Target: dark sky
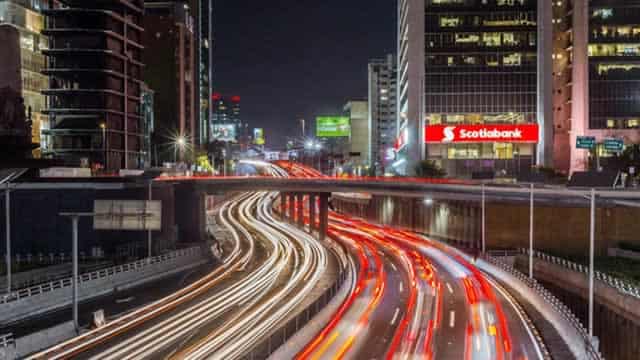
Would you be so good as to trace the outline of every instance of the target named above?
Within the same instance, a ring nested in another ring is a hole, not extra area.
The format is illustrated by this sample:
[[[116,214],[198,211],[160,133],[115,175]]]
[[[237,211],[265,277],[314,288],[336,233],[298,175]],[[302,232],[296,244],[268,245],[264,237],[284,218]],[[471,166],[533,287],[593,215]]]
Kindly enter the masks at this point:
[[[306,118],[308,134],[312,133],[313,120],[316,115],[340,113],[347,99],[367,99],[367,63],[369,58],[382,57],[388,53],[395,53],[396,43],[396,0],[219,0],[215,3],[214,16],[215,47],[214,52],[214,90],[223,94],[241,96],[242,119],[249,122],[251,127],[265,127],[268,146],[283,147],[285,136],[299,134],[301,130],[297,119]]]

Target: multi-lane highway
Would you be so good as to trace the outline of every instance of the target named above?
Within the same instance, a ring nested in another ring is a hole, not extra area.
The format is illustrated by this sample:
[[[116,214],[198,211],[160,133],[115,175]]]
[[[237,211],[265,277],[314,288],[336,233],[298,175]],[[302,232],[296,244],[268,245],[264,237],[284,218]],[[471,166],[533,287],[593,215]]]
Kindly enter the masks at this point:
[[[322,282],[330,267],[339,266],[352,272],[354,281],[346,298],[320,332],[312,334],[312,340],[300,348],[297,359],[441,359],[498,360],[543,359],[544,346],[534,334],[524,313],[507,291],[487,274],[481,272],[458,251],[414,233],[381,226],[333,212],[329,213],[329,241],[323,244],[306,232],[274,216],[274,208],[279,208],[277,193],[257,192],[236,195],[220,206],[215,223],[228,232],[230,240],[223,245],[225,255],[223,263],[204,278],[170,296],[143,307],[108,324],[32,357],[44,359],[69,358],[112,359],[231,359],[242,358],[294,315],[314,300],[310,295]],[[254,161],[252,164],[271,176],[321,177],[314,169],[289,164],[286,168]],[[312,219],[307,208],[304,219],[308,225]]]
[[[244,194],[225,203],[220,210],[218,223],[231,233],[233,241],[222,266],[191,288],[143,308],[107,326],[33,356],[33,358],[63,358],[72,357],[102,359],[133,359],[156,358],[194,359],[208,358],[212,354],[225,359],[239,358],[282,323],[285,318],[298,311],[325,274],[331,256],[327,247],[302,231],[284,224],[274,218],[271,211],[275,193]]]
[[[509,294],[497,283],[479,271],[454,250],[415,234],[372,224],[342,215],[330,213],[330,234],[333,238],[345,242],[358,258],[361,267],[358,278],[358,286],[333,320],[300,355],[300,358],[387,358],[408,359],[412,358],[463,359],[543,359],[542,345],[533,334],[525,317]],[[292,176],[322,176],[313,170],[296,165],[286,167]]]

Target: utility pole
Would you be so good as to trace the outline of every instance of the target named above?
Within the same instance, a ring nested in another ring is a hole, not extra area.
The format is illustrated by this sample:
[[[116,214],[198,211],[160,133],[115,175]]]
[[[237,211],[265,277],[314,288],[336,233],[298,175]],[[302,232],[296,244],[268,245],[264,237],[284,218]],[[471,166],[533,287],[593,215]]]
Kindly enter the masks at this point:
[[[588,306],[589,314],[588,322],[589,334],[592,339],[593,337],[594,309],[594,261],[595,243],[596,199],[596,193],[595,189],[591,189],[590,220],[590,235],[589,258],[589,302]]]
[[[481,233],[482,240],[482,253],[484,254],[486,251],[486,194],[485,185],[483,182],[482,187],[482,194],[481,217],[482,225],[481,223],[482,230],[481,228],[482,234]]]
[[[533,280],[533,253],[534,223],[534,192],[535,188],[532,182],[530,193],[530,216],[529,249],[529,278]]]
[[[11,209],[10,200],[10,186],[7,182],[5,190],[5,218],[6,240],[6,260],[7,282],[7,294],[11,293],[12,287],[12,282],[11,271],[12,273],[11,264],[11,226],[10,207]]]

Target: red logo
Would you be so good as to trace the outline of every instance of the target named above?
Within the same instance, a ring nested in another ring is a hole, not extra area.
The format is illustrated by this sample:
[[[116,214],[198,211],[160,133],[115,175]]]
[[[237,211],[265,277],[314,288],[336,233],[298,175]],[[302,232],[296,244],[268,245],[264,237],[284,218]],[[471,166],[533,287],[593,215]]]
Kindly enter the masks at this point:
[[[425,143],[472,143],[495,142],[539,143],[539,126],[536,124],[524,124],[522,125],[459,125],[455,126],[437,125],[428,125],[425,129]]]

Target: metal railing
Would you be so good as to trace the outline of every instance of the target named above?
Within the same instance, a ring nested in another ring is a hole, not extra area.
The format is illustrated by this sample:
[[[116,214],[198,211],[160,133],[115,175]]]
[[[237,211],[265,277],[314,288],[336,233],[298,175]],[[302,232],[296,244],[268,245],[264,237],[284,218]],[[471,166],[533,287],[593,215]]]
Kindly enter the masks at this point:
[[[283,325],[268,337],[252,348],[250,352],[242,358],[253,360],[256,359],[266,359],[282,346],[295,334],[300,330],[330,302],[338,293],[346,280],[348,275],[347,271],[341,270],[338,276],[332,286],[324,291],[322,295],[300,313]]]
[[[15,340],[12,333],[8,333],[4,334],[0,334],[0,348],[5,348],[16,345],[15,344]]]
[[[163,263],[180,257],[198,254],[201,250],[200,247],[191,247],[193,248],[184,249],[165,254],[147,259],[143,259],[133,262],[88,273],[82,274],[78,277],[78,282],[80,283],[112,276],[116,274],[137,271],[158,263]],[[18,290],[0,297],[0,305],[37,295],[53,291],[54,290],[72,286],[72,277],[62,279],[30,287]]]
[[[535,291],[540,296],[557,312],[570,324],[575,328],[582,338],[590,360],[604,360],[602,354],[595,348],[587,330],[582,323],[572,311],[561,301],[548,290],[534,279],[531,279],[526,275],[496,257],[490,256],[483,256],[487,261],[505,271],[519,280]]]
[[[595,279],[615,289],[622,294],[630,296],[640,300],[640,288],[618,278],[613,277],[598,270],[594,271]],[[534,251],[533,254],[535,258],[557,265],[569,270],[582,273],[588,275],[589,270],[588,266],[585,266],[566,259],[546,254],[539,251]],[[520,253],[524,255],[529,255],[529,249],[520,249]]]

